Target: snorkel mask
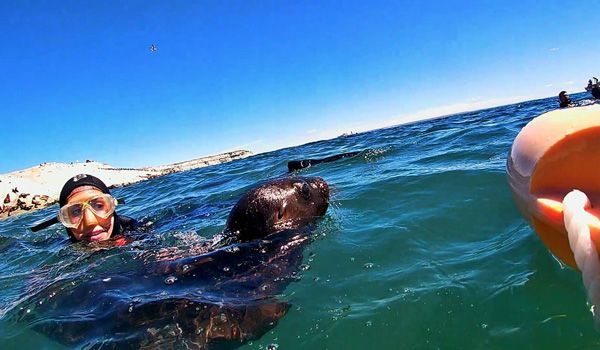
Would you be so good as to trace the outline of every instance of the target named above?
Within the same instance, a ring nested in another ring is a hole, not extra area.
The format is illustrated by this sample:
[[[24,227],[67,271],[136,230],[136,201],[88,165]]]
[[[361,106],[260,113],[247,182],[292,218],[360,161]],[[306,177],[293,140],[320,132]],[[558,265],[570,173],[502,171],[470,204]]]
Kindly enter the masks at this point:
[[[59,201],[60,208],[58,215],[32,227],[31,230],[35,232],[60,222],[65,226],[71,238],[70,228],[75,228],[81,223],[85,210],[90,210],[98,217],[105,219],[114,213],[116,218],[115,208],[117,204],[124,203],[112,197],[108,188],[101,180],[91,175],[85,174],[79,174],[68,180],[63,187],[60,194]],[[82,187],[88,187],[95,188],[103,193],[93,197],[84,202],[66,204],[69,198],[77,189],[82,190]],[[119,229],[118,220],[115,220],[113,235],[118,233]]]
[[[66,204],[59,209],[58,219],[66,228],[76,228],[81,222],[83,218],[85,210],[90,210],[98,217],[105,219],[114,213],[118,201],[109,194],[103,194],[93,197],[84,202]]]

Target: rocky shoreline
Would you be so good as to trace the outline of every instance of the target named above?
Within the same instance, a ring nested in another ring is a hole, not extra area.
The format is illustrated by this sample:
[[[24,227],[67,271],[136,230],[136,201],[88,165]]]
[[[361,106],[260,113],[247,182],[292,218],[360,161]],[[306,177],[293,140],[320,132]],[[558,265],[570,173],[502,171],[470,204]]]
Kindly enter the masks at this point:
[[[10,217],[49,206],[57,202],[60,190],[65,181],[71,177],[81,173],[91,174],[103,180],[109,188],[120,187],[173,173],[180,172],[202,167],[224,163],[234,160],[245,158],[252,155],[251,151],[239,150],[177,163],[153,167],[133,168],[117,168],[105,163],[90,160],[80,163],[43,163],[38,166],[15,172],[0,175],[0,219]]]

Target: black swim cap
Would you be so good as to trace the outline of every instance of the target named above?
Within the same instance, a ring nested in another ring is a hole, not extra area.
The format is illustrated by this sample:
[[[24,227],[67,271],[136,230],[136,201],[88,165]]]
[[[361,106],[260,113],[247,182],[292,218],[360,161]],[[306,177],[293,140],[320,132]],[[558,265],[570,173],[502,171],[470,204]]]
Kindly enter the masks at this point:
[[[84,186],[92,186],[98,188],[102,193],[110,194],[110,191],[106,185],[98,178],[88,174],[78,174],[72,178],[67,181],[64,185],[60,193],[59,200],[59,206],[61,207],[65,205],[69,196],[76,188]]]

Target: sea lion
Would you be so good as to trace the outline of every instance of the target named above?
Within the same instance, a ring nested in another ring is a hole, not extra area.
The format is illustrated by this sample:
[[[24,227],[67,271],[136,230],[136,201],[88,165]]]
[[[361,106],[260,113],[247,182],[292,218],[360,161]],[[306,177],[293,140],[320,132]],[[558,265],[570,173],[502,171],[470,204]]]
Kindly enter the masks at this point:
[[[324,215],[328,207],[329,201],[329,188],[326,182],[320,177],[288,177],[270,181],[244,194],[230,212],[227,222],[225,231],[233,233],[238,241],[246,241],[263,237],[284,229],[293,229],[299,227],[316,218]]]
[[[275,299],[295,277],[302,259],[302,251],[306,241],[301,233],[281,242],[256,240],[222,248],[198,258],[197,265],[200,269],[186,269],[184,264],[182,269],[168,275],[144,274],[136,271],[95,277],[86,281],[81,281],[81,277],[57,281],[16,309],[11,321],[26,325],[69,347],[86,347],[98,342],[91,348],[106,348],[133,349],[149,347],[156,348],[185,348],[206,349],[218,344],[233,347],[246,341],[258,338],[275,326],[280,318],[284,316],[290,307],[288,303]],[[181,262],[193,263],[191,258]],[[286,231],[284,235],[291,235],[291,231]]]
[[[230,212],[221,239],[211,245],[211,250],[224,247],[232,244],[248,242],[259,239],[266,239],[270,242],[280,240],[291,232],[293,233],[307,227],[317,219],[326,213],[329,203],[329,186],[321,177],[304,177],[294,176],[269,181],[245,193],[234,206]],[[216,260],[209,254],[180,259],[173,262],[161,263],[157,269],[163,273],[189,273],[201,266],[206,269],[205,263],[208,256],[210,261]]]
[[[288,162],[288,172],[292,172],[298,170],[310,167],[317,164],[335,161],[343,158],[350,157],[354,157],[363,151],[356,151],[354,152],[349,152],[341,154],[335,155],[320,159],[293,160]]]
[[[92,346],[107,348],[173,347],[207,348],[214,345],[239,346],[245,341],[258,338],[276,325],[278,320],[285,315],[291,305],[276,298],[296,276],[303,258],[302,253],[310,239],[314,221],[325,214],[329,203],[329,187],[323,179],[316,177],[288,177],[267,182],[245,193],[231,209],[223,235],[225,244],[220,244],[206,254],[151,264],[145,271],[114,272],[109,275],[95,276],[88,280],[83,276],[58,280],[14,308],[9,317],[11,322],[22,323],[70,347]]]

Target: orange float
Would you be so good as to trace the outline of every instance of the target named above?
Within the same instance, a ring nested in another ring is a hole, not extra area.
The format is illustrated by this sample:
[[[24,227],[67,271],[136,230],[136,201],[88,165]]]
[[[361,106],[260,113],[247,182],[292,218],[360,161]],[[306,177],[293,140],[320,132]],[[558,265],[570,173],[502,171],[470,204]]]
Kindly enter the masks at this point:
[[[545,245],[559,258],[568,265],[577,268],[569,243],[567,232],[563,220],[563,199],[570,191],[577,189],[585,193],[591,202],[591,207],[586,209],[587,220],[590,231],[590,237],[596,249],[600,253],[600,105],[570,108],[552,111],[535,118],[524,127],[514,140],[507,162],[508,181],[512,189],[517,206],[530,223]]]

